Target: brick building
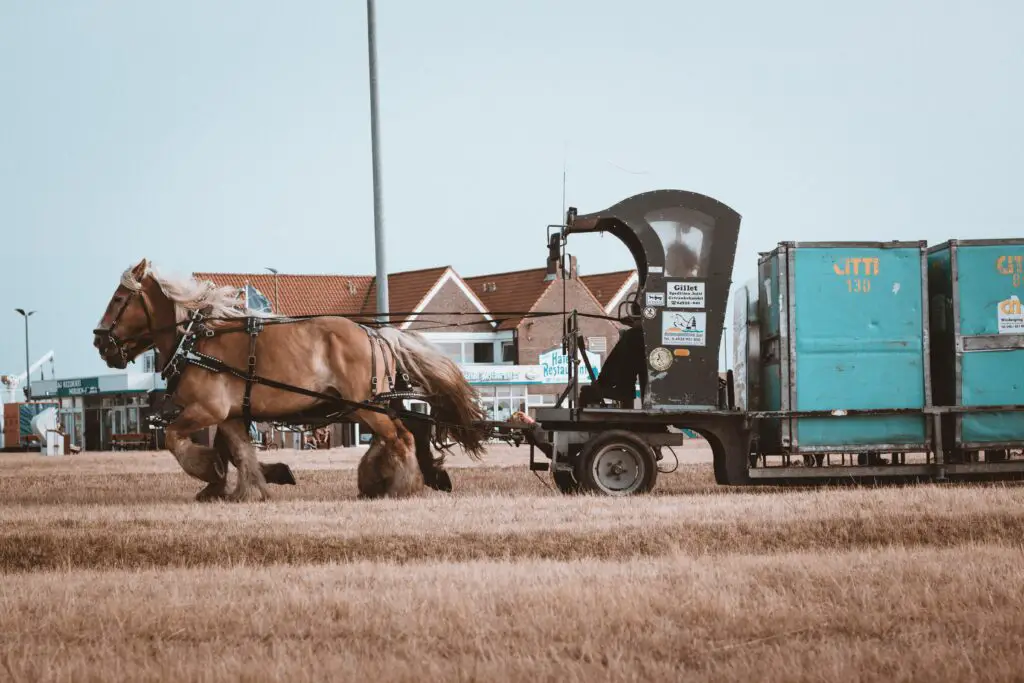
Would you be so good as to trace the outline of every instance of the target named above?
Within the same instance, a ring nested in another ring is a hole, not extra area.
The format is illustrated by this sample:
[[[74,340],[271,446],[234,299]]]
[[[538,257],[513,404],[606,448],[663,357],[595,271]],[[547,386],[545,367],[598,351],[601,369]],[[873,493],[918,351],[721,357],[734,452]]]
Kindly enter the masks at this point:
[[[541,376],[524,390],[514,390],[510,408],[514,410],[553,404],[566,385],[566,367],[561,349],[563,334],[563,319],[562,315],[540,316],[509,315],[517,313],[558,313],[574,309],[583,315],[605,316],[605,307],[578,275],[575,257],[571,257],[568,277],[546,280],[546,268],[541,268],[469,277],[466,281],[495,317],[499,318],[498,330],[510,333],[514,348],[515,363],[525,367],[540,366]],[[592,365],[598,370],[617,341],[621,324],[598,318],[581,317],[579,323]],[[583,369],[580,381],[590,382]]]
[[[606,315],[616,315],[621,302],[626,301],[637,291],[639,281],[636,269],[579,277],[582,281],[604,308]]]
[[[454,360],[481,395],[482,401],[492,419],[506,419],[513,411],[553,404],[566,383],[567,364],[561,349],[563,319],[559,314],[548,317],[523,317],[522,313],[558,313],[575,308],[583,314],[613,315],[618,304],[636,285],[636,271],[623,271],[580,278],[573,258],[567,279],[545,280],[545,268],[462,277],[449,266],[389,274],[388,293],[392,324],[420,332]],[[290,275],[196,272],[195,277],[244,290],[250,307],[260,306],[288,315],[335,313],[365,316],[376,315],[376,288],[374,276],[342,275]],[[584,317],[580,322],[592,365],[598,370],[617,341],[620,325],[612,321]]]

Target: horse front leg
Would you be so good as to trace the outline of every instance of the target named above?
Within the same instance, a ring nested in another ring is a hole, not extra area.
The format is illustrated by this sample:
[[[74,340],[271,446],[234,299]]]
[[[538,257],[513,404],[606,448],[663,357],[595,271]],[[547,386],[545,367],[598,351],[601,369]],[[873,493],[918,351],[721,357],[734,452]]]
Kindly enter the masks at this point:
[[[218,437],[222,434],[232,455],[232,460],[238,471],[238,480],[235,488],[228,496],[229,500],[239,502],[252,500],[255,496],[251,486],[255,485],[261,500],[266,500],[270,497],[263,469],[256,455],[255,449],[250,441],[248,432],[242,420],[234,419],[221,424],[218,430]]]
[[[215,425],[219,420],[204,407],[198,404],[190,404],[165,430],[165,448],[171,452],[187,474],[208,484],[197,496],[197,500],[211,500],[223,495],[227,479],[228,455],[219,449],[201,446],[191,440],[190,435],[199,430]]]
[[[215,436],[213,446],[222,462],[225,476],[218,481],[209,483],[206,487],[197,494],[196,500],[202,502],[206,502],[224,499],[227,494],[227,471],[229,462],[235,462],[227,439],[220,429],[218,429]]]

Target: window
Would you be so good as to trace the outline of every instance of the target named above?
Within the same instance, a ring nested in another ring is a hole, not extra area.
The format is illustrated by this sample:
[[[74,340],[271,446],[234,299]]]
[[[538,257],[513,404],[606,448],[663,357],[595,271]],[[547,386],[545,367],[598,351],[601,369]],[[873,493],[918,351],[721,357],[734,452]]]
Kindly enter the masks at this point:
[[[126,411],[126,423],[125,427],[127,433],[139,433],[140,429],[138,408],[128,408]]]
[[[473,344],[473,363],[494,363],[494,344],[491,342],[479,342]]]
[[[248,283],[243,289],[243,293],[245,303],[249,309],[255,312],[270,313],[273,311],[272,305],[267,297],[256,288]]]
[[[703,277],[707,275],[710,241],[705,241],[705,236],[714,230],[714,219],[707,215],[697,211],[680,207],[671,207],[650,212],[644,217],[657,234],[665,250],[664,277]]]
[[[435,345],[447,356],[456,363],[463,363],[463,344],[456,342],[435,342]]]
[[[515,363],[516,359],[515,344],[513,341],[503,341],[501,344],[501,363]]]

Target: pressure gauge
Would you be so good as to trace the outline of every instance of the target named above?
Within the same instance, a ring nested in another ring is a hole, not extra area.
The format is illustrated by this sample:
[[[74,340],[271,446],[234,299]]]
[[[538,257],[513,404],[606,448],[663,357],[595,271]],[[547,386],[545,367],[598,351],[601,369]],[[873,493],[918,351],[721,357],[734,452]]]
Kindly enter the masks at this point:
[[[666,347],[657,347],[650,353],[649,360],[651,367],[657,371],[665,371],[671,366],[673,359],[672,353]]]

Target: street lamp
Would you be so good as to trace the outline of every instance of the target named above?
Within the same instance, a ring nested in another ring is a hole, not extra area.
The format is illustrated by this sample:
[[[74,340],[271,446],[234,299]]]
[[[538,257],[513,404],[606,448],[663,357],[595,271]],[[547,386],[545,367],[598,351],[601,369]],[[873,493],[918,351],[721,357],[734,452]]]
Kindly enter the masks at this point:
[[[37,311],[34,310],[26,312],[26,310],[21,308],[15,308],[16,312],[22,315],[24,319],[25,331],[25,351],[26,373],[26,385],[24,391],[26,400],[30,400],[31,392],[30,354],[29,347],[28,318]]]
[[[278,297],[278,270],[269,266],[264,268],[274,274],[274,312],[280,314],[279,302]]]

